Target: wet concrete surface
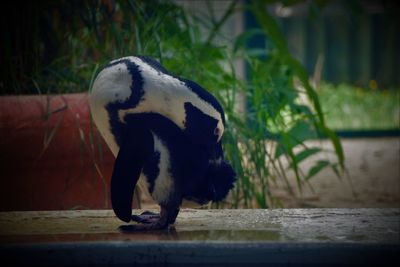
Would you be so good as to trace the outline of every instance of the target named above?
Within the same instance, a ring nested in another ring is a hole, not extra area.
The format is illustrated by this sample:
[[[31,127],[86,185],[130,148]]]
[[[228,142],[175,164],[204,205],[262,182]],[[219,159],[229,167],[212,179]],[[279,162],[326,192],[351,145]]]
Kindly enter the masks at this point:
[[[0,243],[82,242],[87,241],[122,241],[141,242],[162,240],[167,241],[215,241],[234,242],[238,241],[293,242],[329,242],[400,243],[400,209],[281,209],[263,210],[259,209],[225,210],[207,210],[185,209],[180,212],[176,224],[167,230],[161,231],[143,232],[121,231],[118,227],[125,224],[117,219],[112,211],[108,210],[16,212],[6,212],[0,213]],[[133,211],[137,214],[142,211]]]
[[[324,266],[345,266],[355,264],[362,266],[395,265],[400,262],[399,220],[400,216],[400,209],[307,209],[241,210],[205,210],[183,209],[179,215],[175,225],[164,231],[142,232],[121,232],[119,227],[124,224],[109,210],[17,212],[0,212],[0,257],[5,266],[149,266],[303,266],[307,265]]]

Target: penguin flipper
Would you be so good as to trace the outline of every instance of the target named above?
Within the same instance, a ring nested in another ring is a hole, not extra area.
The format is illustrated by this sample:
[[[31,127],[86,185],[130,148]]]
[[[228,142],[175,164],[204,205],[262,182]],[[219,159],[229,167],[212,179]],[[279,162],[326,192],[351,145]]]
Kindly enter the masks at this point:
[[[112,207],[117,217],[121,220],[126,222],[130,222],[132,217],[132,200],[135,186],[140,176],[144,163],[152,151],[153,140],[150,130],[144,127],[130,127],[127,131],[127,133],[121,146],[115,161],[111,181],[111,197]]]

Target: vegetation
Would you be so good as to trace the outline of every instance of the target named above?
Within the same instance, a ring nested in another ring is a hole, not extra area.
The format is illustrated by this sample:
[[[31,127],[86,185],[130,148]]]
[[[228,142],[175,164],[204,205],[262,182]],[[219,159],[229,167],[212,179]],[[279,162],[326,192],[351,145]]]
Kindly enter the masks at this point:
[[[323,84],[318,92],[328,126],[334,129],[343,130],[365,130],[400,129],[400,90],[381,90],[375,87],[365,88],[356,87],[346,84],[341,84],[337,86],[329,84]]]
[[[52,32],[53,43],[39,42],[33,44],[35,69],[20,79],[6,80],[2,84],[2,91],[12,85],[15,92],[63,93],[87,90],[99,66],[112,59],[128,55],[147,55],[157,59],[168,69],[180,76],[196,81],[209,90],[220,100],[226,112],[227,128],[224,137],[224,148],[227,158],[233,165],[238,175],[238,182],[227,205],[233,207],[266,207],[279,206],[279,201],[269,191],[270,184],[282,179],[287,182],[289,192],[293,191],[287,180],[287,171],[293,171],[297,179],[297,185],[300,189],[323,168],[329,167],[338,174],[344,169],[344,157],[341,145],[336,135],[328,128],[317,93],[310,84],[305,69],[289,52],[282,34],[274,18],[266,12],[264,1],[250,1],[246,7],[233,0],[220,18],[215,16],[212,6],[208,1],[209,11],[207,15],[190,14],[181,7],[169,1],[61,1],[51,6],[47,5],[48,12],[42,16],[48,23],[37,32]],[[221,28],[234,13],[244,8],[253,13],[261,28],[247,31],[232,40],[232,46],[218,44],[216,37],[224,39]],[[322,151],[319,147],[307,147],[304,141],[325,135],[332,143],[338,161],[318,161],[307,173],[299,169],[299,162]],[[249,49],[245,44],[256,35],[267,36],[272,44],[262,50]],[[248,80],[238,79],[235,61],[243,59],[248,68]],[[238,113],[237,98],[245,97],[246,112]],[[52,48],[53,60],[46,65],[42,63],[48,48]],[[309,105],[300,102],[300,96],[308,100]],[[7,69],[12,72],[12,59]],[[12,46],[11,42],[4,45]]]

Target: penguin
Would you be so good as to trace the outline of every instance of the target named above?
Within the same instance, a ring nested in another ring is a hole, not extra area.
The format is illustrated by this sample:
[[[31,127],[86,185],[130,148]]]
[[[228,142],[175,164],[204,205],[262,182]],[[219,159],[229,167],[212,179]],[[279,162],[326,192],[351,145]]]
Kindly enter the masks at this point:
[[[92,116],[100,132],[116,158],[111,181],[111,195],[113,208],[118,218],[127,223],[132,220],[143,223],[149,223],[144,229],[162,229],[175,221],[183,198],[203,204],[209,201],[219,201],[224,198],[232,186],[235,179],[235,174],[231,166],[224,161],[221,140],[224,130],[224,112],[217,99],[195,82],[178,77],[170,73],[157,61],[143,56],[132,56],[111,61],[98,74],[93,84],[89,99]],[[148,213],[132,216],[131,202],[134,188],[140,177],[147,183],[147,188],[153,198],[160,204],[161,210],[160,214],[152,214]]]
[[[138,114],[128,114],[123,118],[127,125],[124,131],[124,140],[116,159],[111,180],[111,198],[114,211],[118,218],[126,222],[134,221],[140,223],[136,225],[129,225],[129,230],[153,230],[164,229],[175,222],[183,200],[188,200],[203,205],[211,201],[220,201],[224,199],[235,182],[235,173],[231,165],[224,160],[221,142],[209,145],[195,143],[176,125],[169,119],[155,113],[142,113]],[[152,197],[160,205],[160,214],[152,213],[147,211],[139,215],[132,215],[132,200],[134,189],[139,177],[144,177],[148,190]]]
[[[221,106],[214,96],[195,82],[178,77],[170,73],[157,61],[151,58],[143,56],[131,56],[114,60],[107,64],[98,74],[93,84],[89,98],[92,115],[97,127],[114,155],[117,156],[122,141],[121,130],[124,126],[123,118],[128,114],[150,113],[157,113],[171,120],[194,142],[205,144],[214,144],[219,142],[224,132],[224,113]]]

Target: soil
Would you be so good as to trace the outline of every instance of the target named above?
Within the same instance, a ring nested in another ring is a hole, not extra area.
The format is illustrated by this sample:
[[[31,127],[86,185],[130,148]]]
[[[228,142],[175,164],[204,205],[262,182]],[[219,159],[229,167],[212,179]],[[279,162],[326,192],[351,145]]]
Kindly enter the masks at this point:
[[[301,193],[297,191],[295,196],[290,196],[285,188],[283,184],[274,185],[272,191],[275,195],[279,196],[284,207],[294,208],[307,207],[348,208],[400,208],[400,138],[389,138],[341,139],[346,159],[347,174],[339,179],[331,169],[326,169],[321,172],[310,180],[311,190],[310,186],[306,186]],[[328,141],[321,142],[312,142],[308,143],[309,146],[322,144],[323,147],[332,150],[332,147]],[[311,166],[312,161],[307,161],[302,164],[302,170],[308,170]],[[296,184],[293,173],[289,179],[294,188]],[[334,159],[333,155],[322,155]]]

